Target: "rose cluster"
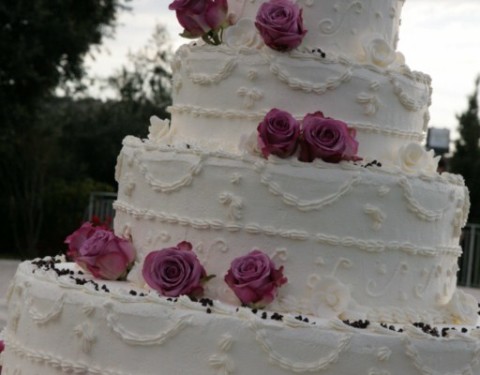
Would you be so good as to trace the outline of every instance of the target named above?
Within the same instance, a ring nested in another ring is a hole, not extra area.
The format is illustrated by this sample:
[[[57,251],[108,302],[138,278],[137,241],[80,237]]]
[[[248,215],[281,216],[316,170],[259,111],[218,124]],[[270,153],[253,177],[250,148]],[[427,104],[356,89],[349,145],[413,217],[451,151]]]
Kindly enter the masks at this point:
[[[229,15],[228,0],[175,0],[169,5],[169,9],[175,11],[178,21],[185,31],[180,35],[187,38],[201,38],[208,44],[217,45],[221,44],[224,29],[239,21],[234,13]],[[271,0],[262,4],[257,13],[255,21],[255,27],[266,45],[275,50],[283,52],[292,50],[300,45],[307,32],[303,24],[303,11],[293,0]],[[237,32],[249,32],[244,23]],[[241,40],[252,39],[249,37],[241,36]],[[239,39],[237,34],[234,38]]]
[[[182,36],[188,38],[196,38],[201,37],[207,44],[219,45],[221,42],[222,29],[228,25],[227,15],[228,13],[228,5],[227,0],[175,0],[169,5],[169,9],[175,11],[178,21],[184,29]]]
[[[183,241],[176,246],[151,252],[146,257],[143,265],[142,274],[146,283],[161,295],[171,297],[176,297],[181,295],[198,296],[203,292],[203,284],[214,276],[207,276],[206,271],[193,251],[191,243]],[[265,254],[258,250],[254,250],[247,255],[234,259],[224,279],[226,283],[233,291],[242,303],[248,305],[263,306],[273,301],[276,296],[278,288],[288,281],[283,274],[283,267],[276,269],[272,260]]]
[[[323,112],[316,112],[305,116],[301,122],[297,120],[288,112],[277,109],[273,109],[267,113],[264,119],[257,127],[258,135],[258,145],[264,157],[268,158],[269,154],[284,158],[294,155],[300,147],[299,161],[310,162],[318,158],[331,163],[337,163],[343,160],[359,160],[360,158],[356,155],[358,150],[358,143],[355,138],[356,134],[355,129],[349,127],[344,122],[323,116]]]
[[[128,240],[118,237],[109,229],[103,225],[96,225],[90,222],[86,222],[78,229],[66,238],[65,242],[68,246],[67,256],[74,260],[81,268],[93,274],[94,277],[109,280],[117,280],[125,277],[133,263],[135,258],[135,251],[132,244]]]

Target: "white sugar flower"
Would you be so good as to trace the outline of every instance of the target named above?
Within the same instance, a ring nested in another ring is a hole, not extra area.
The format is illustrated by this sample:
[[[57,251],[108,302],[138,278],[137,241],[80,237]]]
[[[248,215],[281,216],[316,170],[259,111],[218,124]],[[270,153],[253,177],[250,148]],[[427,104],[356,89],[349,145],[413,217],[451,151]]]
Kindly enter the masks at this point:
[[[392,64],[396,59],[396,53],[384,39],[380,37],[378,37],[368,41],[364,46],[365,57],[366,61],[373,64],[384,68]]]
[[[227,45],[232,48],[239,48],[243,47],[252,48],[259,48],[264,44],[255,26],[254,22],[249,19],[245,18],[238,21],[238,23],[226,29],[224,33],[224,40]]]
[[[169,133],[170,127],[169,121],[168,119],[162,120],[158,117],[153,115],[150,119],[149,135],[148,136],[149,140],[153,141],[153,142],[157,143],[164,139],[167,135]]]
[[[395,164],[404,172],[408,174],[414,174],[423,173],[427,175],[434,175],[437,169],[439,157],[434,157],[433,149],[427,152],[419,143],[409,143],[409,144],[402,146],[399,150],[397,155]]]
[[[351,299],[350,291],[348,287],[340,282],[334,277],[330,276],[321,277],[313,286],[310,303],[311,303],[311,312],[315,315],[324,318],[331,318],[336,317],[345,311]]]

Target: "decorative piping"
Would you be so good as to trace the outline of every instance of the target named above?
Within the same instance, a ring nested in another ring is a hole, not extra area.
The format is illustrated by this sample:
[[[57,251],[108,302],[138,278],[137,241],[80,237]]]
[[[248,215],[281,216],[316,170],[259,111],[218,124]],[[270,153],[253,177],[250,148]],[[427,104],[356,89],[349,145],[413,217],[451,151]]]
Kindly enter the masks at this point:
[[[312,83],[295,78],[291,78],[289,74],[283,69],[279,65],[272,62],[270,66],[270,70],[274,76],[294,90],[300,90],[309,93],[314,93],[320,95],[324,94],[328,91],[337,89],[342,84],[350,81],[353,75],[352,69],[351,67],[347,67],[344,72],[337,77],[332,78],[328,79],[325,83]]]
[[[415,112],[419,111],[426,107],[430,104],[430,95],[425,101],[416,100],[409,96],[401,86],[399,80],[394,77],[392,73],[389,74],[391,84],[393,85],[395,94],[398,98],[400,102],[408,111]],[[429,87],[429,93],[431,90]]]
[[[31,362],[44,364],[60,371],[65,374],[101,375],[129,375],[124,372],[96,367],[91,367],[86,363],[68,361],[59,356],[55,356],[42,351],[30,349],[21,345],[21,344],[10,336],[6,338],[6,346],[10,352],[11,351],[20,357],[25,358]],[[4,366],[4,371],[8,371],[8,366]]]
[[[414,346],[411,340],[407,336],[404,339],[406,354],[412,361],[414,365],[417,369],[422,375],[434,375],[441,374],[437,371],[427,366],[422,360],[418,351]],[[448,375],[473,375],[478,374],[478,366],[480,362],[480,346],[478,341],[468,340],[472,342],[474,349],[471,361],[462,368],[453,372],[449,372]]]
[[[28,307],[28,312],[32,319],[39,325],[45,324],[49,321],[55,318],[62,312],[64,304],[64,294],[58,300],[54,302],[49,312],[43,313],[39,312],[33,305],[32,297],[28,297],[26,300],[26,304],[29,308]]]
[[[337,192],[330,194],[323,198],[313,201],[304,200],[291,194],[282,192],[280,187],[277,182],[272,181],[272,175],[265,173],[261,177],[261,183],[268,187],[269,192],[276,196],[281,196],[282,201],[287,205],[292,206],[303,212],[314,211],[314,210],[318,211],[336,202],[341,198],[352,190],[354,186],[358,185],[362,180],[360,176],[356,176],[346,182],[339,188]]]
[[[195,84],[206,86],[214,84],[217,84],[223,80],[227,79],[233,72],[237,66],[236,59],[235,57],[227,59],[227,60],[219,71],[213,74],[199,73],[192,73],[190,66],[186,68],[187,77]]]
[[[149,185],[155,191],[165,193],[169,193],[177,191],[184,187],[188,186],[192,183],[194,176],[198,175],[202,169],[202,165],[204,160],[204,156],[199,154],[199,159],[197,163],[190,166],[187,173],[181,178],[177,181],[170,183],[164,183],[157,179],[150,173],[148,168],[143,162],[138,155],[138,153],[134,153],[134,159],[137,164],[140,171]]]
[[[407,242],[402,243],[395,241],[387,242],[379,240],[368,240],[356,239],[352,237],[340,237],[332,235],[318,234],[315,237],[316,241],[320,243],[332,246],[352,247],[371,253],[381,253],[387,251],[401,251],[407,254],[423,256],[429,257],[451,255],[457,257],[461,255],[462,251],[460,246],[450,247],[443,246],[435,247],[426,247],[416,246]]]
[[[217,150],[215,151],[198,148],[185,148],[148,143],[148,151],[154,151],[178,154],[190,155],[194,155],[198,157],[209,157],[238,161],[250,164],[255,167],[259,165],[261,169],[268,165],[287,165],[298,168],[316,168],[320,170],[337,170],[339,169],[353,171],[362,171],[363,173],[393,176],[397,177],[402,176],[427,182],[437,182],[446,183],[462,187],[467,192],[464,181],[462,176],[445,172],[441,174],[427,175],[420,173],[417,175],[408,175],[398,170],[398,168],[389,168],[385,166],[373,170],[364,168],[360,165],[356,165],[348,162],[337,164],[332,164],[317,160],[311,163],[304,163],[294,159],[282,159],[273,157],[267,160],[258,156],[244,155],[240,156],[231,152]],[[127,136],[122,142],[124,146],[136,150],[147,150],[147,143],[133,136]]]
[[[146,335],[142,336],[136,333],[130,332],[119,324],[118,317],[114,315],[112,303],[106,302],[104,306],[107,312],[106,316],[107,324],[124,342],[129,344],[143,346],[162,345],[169,339],[177,335],[190,324],[190,319],[185,317],[180,317],[179,319],[173,326],[166,330],[157,334],[151,335]]]
[[[334,21],[328,18],[322,19],[318,26],[318,30],[325,35],[331,35],[338,31],[342,25],[349,11],[353,10],[357,14],[361,14],[363,10],[363,4],[359,1],[354,1],[345,8],[341,14],[341,16],[337,23],[336,28],[334,25]],[[335,8],[338,14],[340,10],[336,4]]]
[[[348,347],[353,336],[352,334],[344,334],[340,339],[336,349],[324,357],[311,362],[304,362],[296,363],[287,359],[272,348],[266,337],[265,330],[259,329],[256,323],[252,322],[251,327],[255,333],[256,340],[264,351],[268,356],[270,361],[282,368],[296,373],[315,372],[327,369],[332,364],[337,362],[340,356]]]
[[[192,219],[164,213],[158,213],[151,210],[139,209],[118,200],[114,204],[115,210],[119,211],[138,219],[156,220],[172,224],[177,224],[194,228],[200,230],[225,230],[231,232],[245,231],[250,234],[260,234],[272,237],[279,237],[288,239],[301,241],[314,240],[320,243],[333,246],[352,247],[371,253],[379,253],[387,251],[401,251],[408,254],[432,257],[446,255],[461,256],[461,250],[460,246],[450,247],[426,247],[416,246],[407,242],[403,243],[394,241],[390,242],[386,242],[378,240],[365,240],[348,237],[341,238],[334,235],[320,234],[312,235],[304,231],[279,229],[272,227],[262,227],[256,224],[248,224],[246,225],[227,223],[221,220],[210,220]]]
[[[408,209],[416,215],[420,220],[431,222],[435,222],[441,220],[448,208],[448,206],[440,210],[430,210],[422,206],[413,196],[413,190],[411,185],[406,177],[399,178],[398,184],[402,187],[405,199],[407,200],[407,205]]]
[[[200,117],[230,120],[246,120],[255,122],[262,121],[266,114],[266,111],[252,112],[247,112],[239,110],[230,110],[208,109],[192,105],[175,105],[173,106],[169,106],[167,110],[173,114],[187,114],[196,117]],[[352,127],[360,131],[367,133],[373,133],[413,140],[422,141],[424,138],[424,134],[420,132],[413,132],[400,130],[386,127],[363,123],[349,122],[348,124]],[[293,116],[301,120],[304,116]]]

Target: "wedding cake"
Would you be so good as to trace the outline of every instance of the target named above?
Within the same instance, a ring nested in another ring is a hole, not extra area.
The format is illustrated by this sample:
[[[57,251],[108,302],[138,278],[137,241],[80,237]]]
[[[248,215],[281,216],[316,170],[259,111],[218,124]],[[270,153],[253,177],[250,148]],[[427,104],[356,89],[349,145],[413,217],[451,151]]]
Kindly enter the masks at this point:
[[[396,48],[403,0],[174,0],[171,5],[191,42],[179,48],[173,60],[171,122],[152,117],[148,139],[126,137],[117,164],[118,195],[113,234],[100,224],[87,223],[67,238],[71,263],[60,257],[21,263],[8,294],[9,320],[4,334],[3,375],[104,374],[127,375],[168,374],[222,375],[318,373],[328,375],[472,375],[480,373],[480,335],[477,300],[455,288],[460,235],[469,213],[469,195],[461,176],[436,172],[437,159],[421,147],[428,123],[432,88],[428,75],[410,70]]]

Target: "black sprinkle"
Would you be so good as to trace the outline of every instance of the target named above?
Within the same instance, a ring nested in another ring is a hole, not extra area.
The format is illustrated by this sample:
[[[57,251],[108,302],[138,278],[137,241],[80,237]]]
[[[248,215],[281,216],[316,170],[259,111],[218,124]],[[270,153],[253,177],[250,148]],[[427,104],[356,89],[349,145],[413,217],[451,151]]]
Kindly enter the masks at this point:
[[[283,320],[283,315],[279,314],[275,312],[275,313],[272,314],[271,318],[272,320],[281,321]]]
[[[360,320],[351,322],[350,320],[344,320],[343,323],[347,325],[351,326],[355,328],[362,329],[366,329],[370,324],[371,323],[367,320]]]

